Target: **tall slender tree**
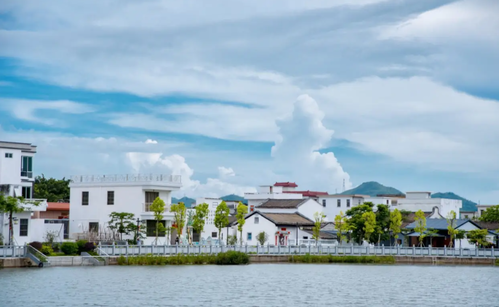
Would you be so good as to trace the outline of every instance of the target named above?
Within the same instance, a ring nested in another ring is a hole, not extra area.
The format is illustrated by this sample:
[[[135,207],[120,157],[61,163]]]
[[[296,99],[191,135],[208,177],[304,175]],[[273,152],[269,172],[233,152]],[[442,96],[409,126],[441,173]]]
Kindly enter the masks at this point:
[[[399,235],[401,231],[402,220],[402,216],[401,212],[397,209],[394,209],[394,210],[390,212],[390,222],[389,226],[390,234],[395,238],[395,242],[397,242]],[[390,239],[390,246],[391,244],[391,237]]]
[[[423,211],[422,210],[418,210],[415,214],[415,220],[416,226],[413,230],[419,233],[419,244],[421,248],[423,245],[424,238],[426,237],[426,218]]]
[[[343,240],[345,240],[347,236],[343,235],[348,232],[348,221],[346,217],[344,216],[342,211],[340,211],[340,214],[336,215],[334,220],[335,228],[337,231],[337,239],[340,245],[342,244]]]
[[[240,202],[238,203],[236,217],[238,225],[238,230],[240,233],[240,244],[242,247],[243,241],[243,227],[245,223],[245,218],[248,212],[248,207]]]
[[[452,248],[454,243],[454,239],[458,231],[457,229],[456,231],[456,212],[452,211],[450,211],[447,217],[447,221],[448,227],[447,225],[448,233],[450,238],[449,247],[451,247]]]
[[[195,213],[193,219],[193,230],[201,235],[204,229],[205,223],[209,213],[209,206],[207,203],[203,203],[195,206]]]
[[[112,219],[108,223],[110,229],[115,233],[119,235],[119,239],[123,241],[123,234],[127,235],[131,232],[134,232],[136,229],[134,218],[134,214],[126,212],[113,212],[108,216]]]
[[[149,209],[153,212],[155,221],[156,221],[155,230],[155,243],[157,246],[159,234],[163,234],[164,236],[165,228],[165,227],[162,222],[164,218],[163,214],[165,210],[166,205],[164,201],[158,197],[153,201]]]
[[[367,212],[363,213],[362,217],[365,221],[363,231],[364,229],[364,237],[367,242],[371,238],[371,234],[375,231],[376,225],[376,217],[375,213],[371,211],[372,212]]]
[[[216,228],[218,229],[218,238],[221,246],[222,242],[220,237],[221,235],[221,230],[229,224],[229,220],[228,218],[230,211],[228,207],[225,202],[226,201],[222,201],[217,207],[215,213],[214,223]]]
[[[325,216],[326,217],[324,213],[320,212],[316,212],[314,215],[314,222],[313,233],[313,237],[316,241],[316,244],[317,246],[320,239],[320,232],[322,228],[322,224],[324,223]]]
[[[180,236],[182,235],[186,220],[186,208],[183,202],[179,202],[178,204],[172,204],[171,207],[170,211],[174,214],[174,224],[175,225],[171,226],[177,230],[177,235]]]

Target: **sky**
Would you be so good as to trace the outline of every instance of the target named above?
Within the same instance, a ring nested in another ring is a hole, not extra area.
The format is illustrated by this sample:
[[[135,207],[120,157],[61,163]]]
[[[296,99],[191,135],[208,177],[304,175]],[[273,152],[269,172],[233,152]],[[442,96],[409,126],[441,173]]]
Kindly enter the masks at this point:
[[[160,173],[182,175],[183,187],[175,196],[208,197],[254,192],[256,187],[280,181],[296,182],[300,189],[339,192],[367,181],[374,181],[406,191],[454,192],[475,202],[497,204],[499,196],[499,1],[491,0],[307,0],[244,1],[240,0],[183,1],[167,0],[101,0],[71,1],[3,0],[0,9],[0,140],[30,142],[38,146],[34,168],[35,174],[58,178],[87,174]]]

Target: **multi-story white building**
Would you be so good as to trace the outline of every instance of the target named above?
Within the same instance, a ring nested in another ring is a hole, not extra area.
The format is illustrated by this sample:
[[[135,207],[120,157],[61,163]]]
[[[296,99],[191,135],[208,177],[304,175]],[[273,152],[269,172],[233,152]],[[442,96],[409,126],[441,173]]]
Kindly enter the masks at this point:
[[[133,213],[136,219],[140,219],[140,224],[146,226],[147,238],[143,244],[151,244],[155,239],[155,226],[154,215],[150,208],[153,201],[158,197],[166,203],[163,225],[172,226],[173,215],[170,211],[171,201],[171,193],[181,188],[181,175],[141,175],[133,174],[131,175],[73,176],[70,185],[70,201],[71,205],[70,216],[70,238],[85,237],[88,233],[97,234],[99,239],[110,239],[111,233],[109,228],[110,214],[114,212],[124,212]],[[176,233],[172,232],[171,241],[175,241]],[[158,244],[164,244],[166,240],[164,236]],[[129,238],[134,237],[130,234]]]
[[[36,153],[36,146],[28,143],[6,142],[0,142],[0,192],[6,196],[21,197],[25,198],[24,208],[24,212],[13,214],[13,243],[9,239],[10,235],[9,226],[9,219],[7,214],[0,213],[0,233],[5,244],[23,245],[32,241],[41,239],[45,231],[45,226],[43,220],[36,220],[32,219],[33,213],[37,211],[45,211],[47,207],[47,200],[39,200],[33,199],[33,186],[34,182],[33,167],[33,159]],[[37,206],[33,205],[35,202]]]
[[[445,218],[451,211],[455,212],[457,217],[460,217],[460,210],[462,207],[462,201],[460,200],[449,199],[439,198],[431,198],[431,192],[406,192],[406,197],[398,200],[397,208],[400,210],[404,210],[414,212],[421,210],[424,212],[432,212],[434,207],[437,207],[440,214]]]
[[[214,242],[220,242],[218,241],[226,242],[228,235],[232,235],[234,231],[231,227],[231,225],[235,220],[235,216],[234,216],[237,206],[236,202],[232,201],[226,202],[232,215],[229,218],[229,225],[222,230],[219,239],[218,236],[218,230],[215,225],[214,221],[216,209],[217,207],[223,200],[219,198],[196,198],[196,206],[200,204],[205,203],[209,205],[209,211],[208,216],[205,223],[203,231],[199,236],[195,235],[196,242],[197,241],[208,243],[209,241]]]

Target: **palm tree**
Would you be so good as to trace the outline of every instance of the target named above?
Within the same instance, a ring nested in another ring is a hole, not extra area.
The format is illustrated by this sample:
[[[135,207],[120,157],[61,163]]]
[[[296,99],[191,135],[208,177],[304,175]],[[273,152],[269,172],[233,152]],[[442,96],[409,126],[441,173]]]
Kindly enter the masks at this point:
[[[14,240],[13,239],[14,235],[13,234],[13,213],[20,213],[24,211],[24,207],[22,205],[24,201],[24,198],[20,197],[5,196],[0,193],[0,212],[5,213],[9,215],[9,238],[8,245],[12,245]]]

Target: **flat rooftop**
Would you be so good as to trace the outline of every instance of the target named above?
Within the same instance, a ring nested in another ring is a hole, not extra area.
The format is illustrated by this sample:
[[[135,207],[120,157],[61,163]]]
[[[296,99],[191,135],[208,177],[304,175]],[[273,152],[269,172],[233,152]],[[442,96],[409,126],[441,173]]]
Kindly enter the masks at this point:
[[[35,153],[36,153],[36,146],[30,143],[12,142],[4,141],[0,141],[0,148],[7,149],[12,149],[21,150],[22,152]]]

